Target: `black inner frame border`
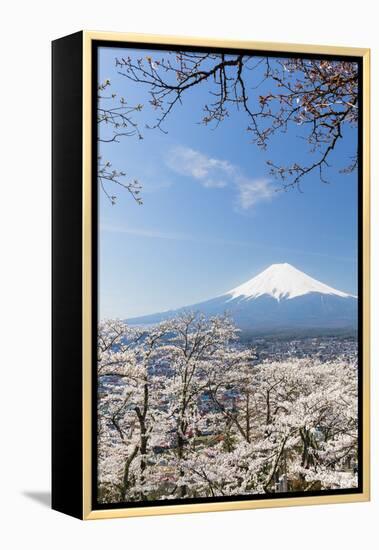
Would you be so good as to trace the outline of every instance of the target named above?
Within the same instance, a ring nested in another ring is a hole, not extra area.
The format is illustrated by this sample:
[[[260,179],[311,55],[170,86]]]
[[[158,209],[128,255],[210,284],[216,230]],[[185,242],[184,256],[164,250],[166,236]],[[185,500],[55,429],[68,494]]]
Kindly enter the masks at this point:
[[[179,44],[167,44],[105,40],[91,40],[92,71],[91,80],[92,110],[91,115],[92,128],[91,145],[92,192],[91,255],[92,303],[91,336],[92,360],[92,385],[91,392],[92,398],[91,425],[91,478],[92,510],[101,510],[165,506],[169,507],[180,504],[201,504],[225,502],[279,500],[287,498],[359,494],[363,493],[363,322],[363,162],[363,57],[342,55],[269,51],[258,49],[243,49],[223,47],[184,46]],[[250,55],[287,58],[320,59],[355,62],[358,66],[358,160],[357,181],[358,259],[358,324],[357,328],[358,362],[358,484],[357,488],[318,490],[305,492],[301,491],[280,493],[217,497],[188,498],[176,499],[102,504],[97,501],[98,458],[97,453],[97,340],[98,318],[98,210],[97,160],[98,144],[97,108],[98,48],[118,48],[129,50],[188,51],[210,53],[223,53],[227,55]]]

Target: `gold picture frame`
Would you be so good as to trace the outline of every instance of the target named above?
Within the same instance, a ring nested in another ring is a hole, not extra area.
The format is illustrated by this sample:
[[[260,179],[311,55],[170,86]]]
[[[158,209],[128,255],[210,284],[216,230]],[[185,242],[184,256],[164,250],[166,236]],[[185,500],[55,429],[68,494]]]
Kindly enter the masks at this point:
[[[205,38],[88,31],[76,34],[75,44],[78,68],[77,73],[81,72],[82,107],[80,125],[82,129],[82,162],[77,175],[82,181],[81,194],[81,215],[79,220],[81,227],[81,273],[77,275],[81,282],[81,338],[82,344],[76,369],[81,396],[80,404],[81,420],[79,439],[82,452],[75,479],[82,479],[80,490],[82,497],[80,503],[76,503],[73,510],[67,502],[68,497],[60,496],[64,482],[61,477],[62,465],[58,457],[67,441],[59,442],[59,435],[55,436],[55,452],[53,443],[53,490],[53,508],[87,520],[152,515],[160,515],[292,506],[326,504],[369,501],[370,497],[370,274],[370,49],[358,48],[247,41],[235,41]],[[362,263],[363,267],[362,364],[363,385],[362,390],[363,402],[361,423],[362,429],[362,454],[363,484],[361,493],[309,496],[300,496],[277,499],[228,501],[132,507],[110,507],[106,509],[92,509],[92,467],[94,443],[92,437],[92,416],[95,411],[92,394],[92,351],[93,347],[92,298],[94,292],[92,274],[92,241],[93,223],[92,214],[93,138],[92,126],[93,120],[92,90],[93,86],[93,44],[95,43],[112,42],[138,47],[139,44],[215,48],[277,52],[360,57],[363,67],[362,98],[363,102],[362,157]],[[58,419],[62,414],[58,393],[65,391],[62,381],[53,400],[53,429],[57,432],[63,421]],[[62,64],[67,63],[64,52],[66,38],[54,42],[56,71],[62,71]],[[52,375],[59,378],[63,360],[56,359]],[[57,147],[62,147],[58,132],[56,136]],[[58,89],[61,76],[57,73],[57,81],[54,86]],[[53,113],[59,109],[58,100],[53,105]],[[61,165],[59,158],[55,163],[58,170]],[[62,348],[58,348],[57,354],[62,353]],[[57,282],[56,288],[63,283]],[[54,475],[57,480],[54,487]],[[57,496],[54,501],[54,490]]]

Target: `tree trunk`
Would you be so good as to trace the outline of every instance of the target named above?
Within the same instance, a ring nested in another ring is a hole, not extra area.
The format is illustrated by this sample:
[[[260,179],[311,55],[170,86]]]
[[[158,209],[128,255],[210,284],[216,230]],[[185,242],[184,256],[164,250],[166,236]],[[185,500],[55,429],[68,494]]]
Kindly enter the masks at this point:
[[[137,445],[136,445],[133,450],[132,452],[127,459],[124,466],[123,484],[122,487],[123,495],[123,499],[127,500],[127,493],[129,489],[130,484],[129,483],[129,475],[130,467],[137,454],[139,450],[139,446]]]

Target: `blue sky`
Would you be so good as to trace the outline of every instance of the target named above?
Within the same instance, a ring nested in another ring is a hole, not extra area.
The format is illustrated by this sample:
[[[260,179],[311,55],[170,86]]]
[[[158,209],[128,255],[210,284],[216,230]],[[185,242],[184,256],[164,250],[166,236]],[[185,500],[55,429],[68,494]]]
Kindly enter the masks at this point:
[[[114,59],[126,53],[114,48],[101,48],[99,55],[99,80],[111,80],[111,91],[125,97],[129,104],[141,103],[145,106],[136,117],[141,124],[144,140],[124,136],[119,143],[101,144],[101,157],[111,162],[114,167],[125,171],[130,179],[136,178],[142,185],[143,206],[138,206],[129,194],[114,186],[108,189],[118,197],[116,205],[111,205],[103,192],[99,191],[99,301],[100,317],[131,317],[188,305],[216,296],[249,279],[273,263],[287,262],[321,281],[346,292],[357,294],[357,173],[341,174],[339,170],[356,150],[356,130],[349,131],[332,157],[333,165],[328,174],[329,184],[321,183],[316,171],[304,181],[301,193],[296,190],[278,191],[279,183],[268,175],[267,159],[289,164],[296,160],[310,163],[310,156],[296,129],[272,140],[267,151],[259,150],[246,131],[247,122],[244,113],[231,110],[231,116],[215,130],[197,123],[203,117],[202,107],[209,97],[206,87],[193,89],[167,120],[165,127],[168,134],[144,128],[145,124],[153,123],[157,114],[148,104],[147,89],[117,74]],[[130,50],[129,56],[147,56],[150,52]]]

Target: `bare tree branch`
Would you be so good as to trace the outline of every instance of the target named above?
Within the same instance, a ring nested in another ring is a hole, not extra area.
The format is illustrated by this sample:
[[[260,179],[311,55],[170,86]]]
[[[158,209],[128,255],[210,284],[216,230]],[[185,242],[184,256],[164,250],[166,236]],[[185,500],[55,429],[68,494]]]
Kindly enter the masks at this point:
[[[113,93],[108,96],[103,93],[111,84],[108,79],[104,83],[98,84],[97,109],[98,139],[98,143],[104,143],[119,142],[121,137],[128,137],[135,136],[142,141],[143,137],[139,129],[138,125],[132,117],[133,114],[142,110],[143,105],[130,106],[123,97],[118,98],[117,94]],[[142,187],[138,180],[127,181],[125,171],[113,169],[109,161],[102,162],[102,157],[99,153],[98,158],[98,164],[97,175],[99,186],[112,205],[116,203],[117,196],[109,190],[110,188],[109,184],[114,184],[128,191],[139,205],[142,205],[142,200],[140,194]]]
[[[213,124],[215,128],[228,117],[232,107],[245,111],[248,121],[247,129],[256,145],[264,150],[277,133],[286,133],[290,128],[297,130],[308,145],[309,152],[316,158],[307,166],[297,161],[287,166],[267,160],[271,174],[281,180],[283,188],[298,187],[302,179],[317,170],[322,182],[328,181],[324,173],[329,166],[330,157],[343,137],[345,128],[358,123],[358,75],[357,64],[353,62],[297,58],[283,59],[236,54],[184,52],[179,51],[154,59],[150,56],[135,59],[131,57],[115,59],[119,73],[131,81],[147,86],[150,96],[150,104],[158,113],[156,121],[148,128],[157,128],[166,133],[164,123],[177,105],[182,104],[186,95],[196,86],[206,86],[210,100],[203,105],[204,115],[200,122],[206,125]],[[351,161],[340,171],[346,173],[356,169],[357,159],[355,154]]]

